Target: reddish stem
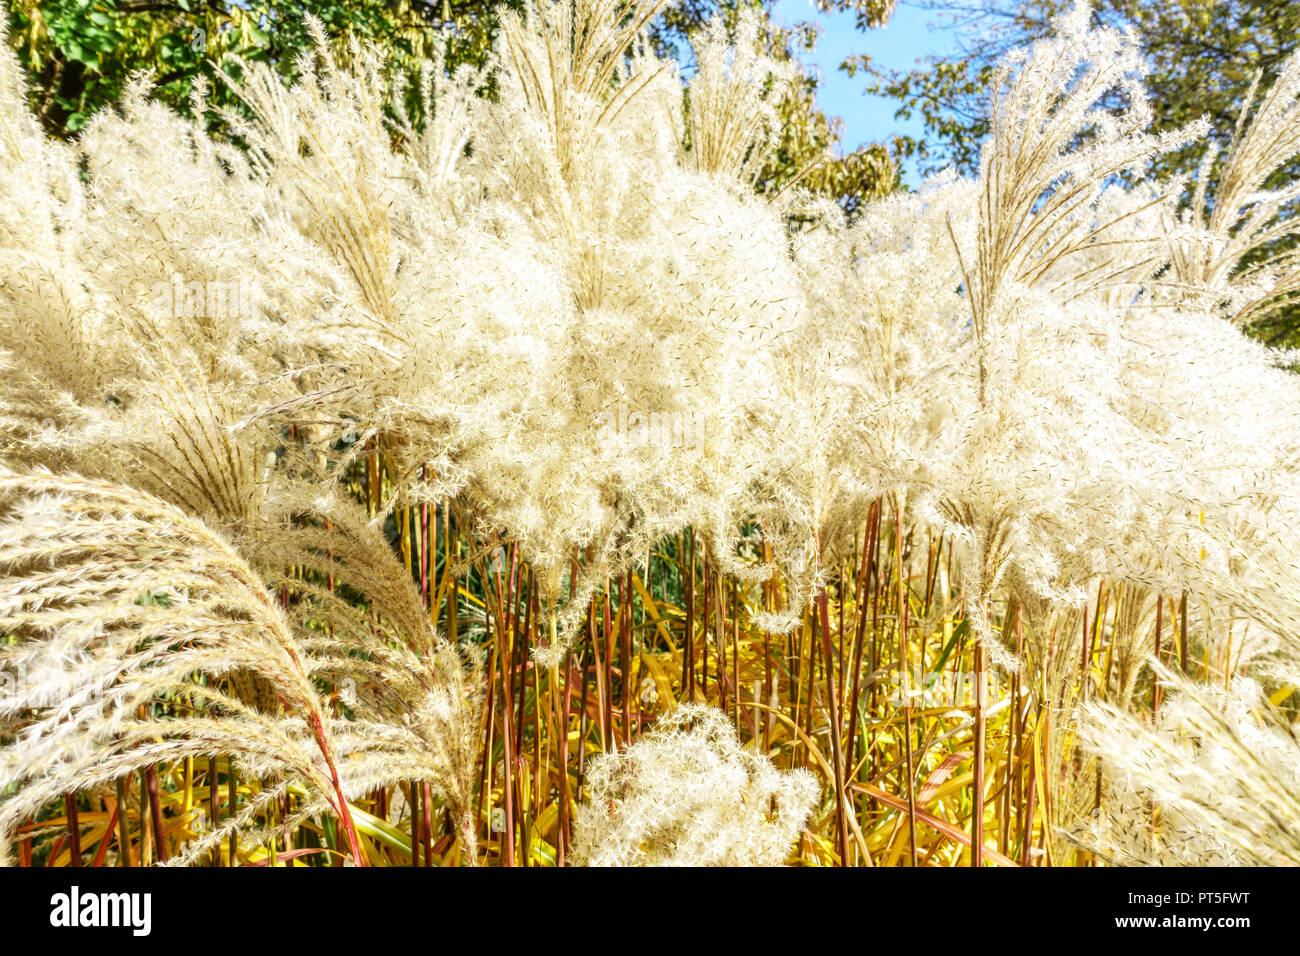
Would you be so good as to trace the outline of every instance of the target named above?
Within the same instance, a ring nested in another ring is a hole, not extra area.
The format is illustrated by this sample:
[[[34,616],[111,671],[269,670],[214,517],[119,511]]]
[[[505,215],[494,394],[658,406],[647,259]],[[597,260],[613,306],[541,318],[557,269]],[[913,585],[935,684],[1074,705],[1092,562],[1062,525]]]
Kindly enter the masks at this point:
[[[332,753],[325,736],[323,724],[319,714],[313,712],[308,719],[319,747],[327,763],[336,800],[336,809],[349,844],[350,851],[358,866],[367,866],[367,861],[361,851],[359,841],[346,799],[343,793],[340,780]]]

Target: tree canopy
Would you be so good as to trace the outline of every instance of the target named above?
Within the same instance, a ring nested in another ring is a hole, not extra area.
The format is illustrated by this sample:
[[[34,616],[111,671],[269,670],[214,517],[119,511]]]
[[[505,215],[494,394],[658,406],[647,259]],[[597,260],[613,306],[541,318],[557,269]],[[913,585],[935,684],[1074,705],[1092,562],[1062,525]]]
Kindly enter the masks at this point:
[[[378,44],[394,69],[416,77],[424,63],[438,56],[449,70],[466,63],[482,66],[499,30],[501,11],[520,7],[516,0],[44,0],[13,0],[9,6],[9,41],[30,77],[32,108],[49,134],[63,139],[76,134],[93,113],[118,102],[132,74],[151,72],[157,99],[185,112],[201,77],[213,105],[238,107],[225,84],[213,81],[213,68],[230,54],[268,64],[287,79],[297,73],[299,57],[310,51],[311,39],[304,25],[304,14],[314,15],[341,44],[350,36]],[[897,188],[897,173],[884,145],[872,144],[844,153],[840,148],[841,126],[816,106],[817,77],[806,72],[803,81],[781,105],[782,140],[758,181],[763,188],[778,188],[795,179],[853,212],[866,200]],[[685,0],[669,8],[651,27],[651,36],[659,50],[677,55],[689,48],[682,42],[717,16],[733,28],[741,9],[752,7],[769,14],[775,0]],[[818,34],[809,22],[782,29],[768,20],[767,52],[790,61],[812,49]],[[837,9],[857,9],[863,27],[883,24],[892,8],[892,0],[828,0]]]

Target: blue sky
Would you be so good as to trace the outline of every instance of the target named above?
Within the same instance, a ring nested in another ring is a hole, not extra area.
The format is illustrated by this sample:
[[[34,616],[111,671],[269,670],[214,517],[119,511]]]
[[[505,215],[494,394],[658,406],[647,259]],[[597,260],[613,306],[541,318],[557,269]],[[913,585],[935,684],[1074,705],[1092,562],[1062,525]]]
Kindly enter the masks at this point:
[[[813,53],[805,56],[806,63],[819,69],[822,84],[818,92],[819,104],[827,114],[840,117],[844,122],[844,146],[848,151],[866,142],[887,141],[895,134],[906,133],[918,136],[922,131],[920,119],[900,120],[893,118],[897,103],[882,97],[866,96],[862,91],[866,83],[862,75],[852,79],[838,69],[840,63],[851,54],[868,54],[879,67],[894,69],[910,69],[930,55],[947,55],[957,49],[957,35],[938,21],[938,15],[900,2],[888,24],[881,28],[861,32],[856,29],[854,15],[850,12],[831,14],[818,13],[810,0],[777,0],[773,19],[786,25],[801,21],[811,21],[821,26],[822,34]],[[904,179],[912,185],[917,183],[916,170],[904,168]]]

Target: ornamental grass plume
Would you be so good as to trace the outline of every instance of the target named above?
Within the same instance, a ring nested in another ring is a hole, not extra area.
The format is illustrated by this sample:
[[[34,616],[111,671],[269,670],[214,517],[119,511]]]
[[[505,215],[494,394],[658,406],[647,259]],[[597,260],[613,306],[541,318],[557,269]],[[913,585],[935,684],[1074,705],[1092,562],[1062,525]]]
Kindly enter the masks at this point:
[[[1284,183],[1269,189],[1267,183],[1300,153],[1300,57],[1292,56],[1285,62],[1256,109],[1255,100],[1258,74],[1243,106],[1238,126],[1224,156],[1210,144],[1201,162],[1191,203],[1182,213],[1182,241],[1175,245],[1171,259],[1177,291],[1194,297],[1241,328],[1263,322],[1300,294],[1300,256],[1283,243],[1298,234],[1292,209],[1300,194],[1300,183]]]
[[[251,147],[254,164],[329,269],[330,318],[280,323],[272,332],[277,357],[299,355],[301,391],[266,410],[327,442],[351,431],[354,449],[377,448],[393,466],[392,502],[408,504],[459,496],[484,547],[502,537],[519,545],[557,606],[576,551],[582,558],[558,624],[563,647],[596,585],[642,559],[654,542],[690,523],[708,524],[729,542],[734,538],[735,514],[708,521],[747,485],[742,396],[768,379],[765,349],[739,346],[790,320],[792,283],[781,210],[746,191],[748,174],[770,149],[771,104],[789,81],[788,69],[755,52],[758,28],[752,14],[740,21],[741,58],[733,61],[718,26],[699,42],[699,98],[687,105],[676,63],[649,54],[638,37],[661,4],[648,4],[626,22],[610,4],[587,1],[536,5],[505,15],[492,102],[476,96],[481,73],[431,74],[423,91],[424,127],[386,123],[387,88],[375,54],[356,50],[350,69],[339,68],[324,46],[287,90],[267,67],[251,64],[236,89],[253,114],[227,120]],[[697,142],[683,146],[683,116],[692,122]]]
[[[772,866],[784,863],[812,809],[819,788],[807,770],[778,771],[767,758],[742,745],[730,720],[714,708],[702,705],[681,705],[659,719],[651,730],[625,750],[596,757],[587,769],[587,800],[576,817],[575,857],[581,864],[595,866]]]
[[[289,624],[256,573],[226,541],[183,511],[134,489],[72,475],[0,473],[3,514],[0,525],[0,628],[11,640],[0,657],[7,671],[22,677],[0,703],[11,737],[0,753],[0,787],[13,794],[0,806],[0,863],[8,862],[13,828],[56,796],[110,782],[154,763],[189,756],[237,753],[243,772],[262,778],[296,780],[310,789],[305,814],[332,806],[351,830],[338,780],[322,702]],[[262,679],[272,692],[262,706],[221,690],[217,680],[236,671]],[[160,720],[152,711],[159,698],[174,701],[170,715]],[[214,832],[188,849],[194,858],[221,836]],[[245,824],[264,806],[256,801],[243,808]],[[258,800],[272,800],[280,792],[272,786]]]
[[[1256,302],[1265,313],[1286,303],[1285,258],[1270,262],[1278,295],[1264,299],[1248,256],[1291,230],[1290,191],[1256,192],[1264,178],[1294,155],[1290,61],[1223,171],[1225,206],[1218,216],[1222,262],[1200,279],[1178,264],[1209,227],[1180,213],[1184,185],[1147,180],[1149,161],[1204,134],[1203,124],[1161,135],[1150,134],[1140,54],[1129,35],[1089,26],[1086,6],[1059,20],[1056,37],[1008,57],[997,78],[989,136],[975,181],[937,179],[917,193],[868,205],[852,227],[829,217],[797,239],[809,307],[778,368],[807,426],[798,453],[771,456],[787,523],[823,548],[839,528],[860,529],[873,499],[896,494],[918,519],[964,544],[961,569],[968,619],[995,664],[1010,671],[1030,663],[1029,685],[1050,719],[1049,761],[1062,756],[1088,676],[1078,674],[1083,599],[1098,579],[1123,583],[1148,627],[1128,626],[1118,650],[1128,692],[1150,638],[1149,595],[1189,591],[1223,612],[1241,614],[1277,634],[1294,656],[1296,568],[1292,536],[1300,399],[1287,357],[1241,335],[1224,301]],[[993,617],[998,601],[1025,627],[1020,657]],[[1067,820],[1075,805],[1060,791],[1045,810]],[[1205,203],[1205,184],[1191,201]]]
[[[477,758],[472,739],[478,724],[476,681],[457,650],[436,634],[404,565],[355,505],[330,498],[325,461],[286,450],[283,432],[247,418],[249,409],[274,407],[301,394],[282,368],[306,355],[311,343],[285,347],[284,317],[329,309],[332,277],[275,192],[242,153],[210,141],[199,125],[150,102],[138,83],[118,113],[95,117],[73,151],[50,150],[29,114],[5,113],[4,130],[47,201],[24,204],[7,226],[0,255],[6,266],[0,341],[7,367],[3,405],[14,428],[6,434],[7,488],[6,618],[5,670],[25,677],[5,709],[15,741],[4,750],[18,794],[3,810],[8,828],[55,794],[93,786],[176,756],[225,755],[268,788],[234,817],[189,844],[178,862],[200,859],[232,830],[257,838],[256,819],[294,786],[306,787],[298,819],[325,811],[339,815],[360,863],[346,801],[396,781],[427,783],[446,801],[471,863],[475,838],[468,811]],[[345,720],[330,715],[326,687],[346,680],[357,692]],[[7,92],[21,85],[7,48],[0,69]],[[159,701],[178,701],[187,717],[152,718]],[[337,587],[364,601],[368,612],[338,597]],[[32,252],[39,253],[44,273],[25,267]],[[87,173],[84,188],[73,173],[80,162]]]
[[[350,509],[334,503],[328,531],[292,522],[239,549],[192,516],[133,488],[62,474],[0,475],[6,505],[0,535],[1,627],[13,643],[0,654],[5,670],[22,678],[0,706],[14,740],[3,749],[3,784],[17,791],[0,809],[0,827],[7,831],[56,795],[113,781],[145,766],[180,757],[231,755],[242,773],[272,784],[236,817],[192,842],[175,862],[197,861],[232,830],[257,838],[252,821],[295,783],[309,790],[297,811],[300,819],[327,809],[339,814],[360,862],[346,801],[399,780],[430,784],[445,799],[472,862],[476,836],[468,818],[476,765],[477,700],[473,677],[456,648],[433,634],[408,577],[367,521],[348,521]],[[320,680],[351,688],[345,718],[332,716]],[[365,614],[323,582],[348,582],[381,613]],[[269,568],[296,568],[295,574],[260,575],[244,556]],[[277,592],[296,596],[289,614],[271,596]]]
[[[625,64],[618,52],[634,39],[640,13],[625,25],[610,5],[585,1],[574,4],[539,4],[507,18],[499,105],[477,142],[488,194],[516,196],[526,222],[555,264],[565,295],[562,342],[541,401],[522,424],[515,446],[476,481],[468,496],[485,521],[507,529],[545,579],[557,582],[580,554],[579,575],[560,621],[561,645],[542,654],[551,663],[571,636],[593,587],[642,561],[654,543],[690,524],[715,533],[718,554],[727,554],[752,469],[746,397],[772,383],[764,341],[793,318],[792,282],[782,210],[746,188],[750,157],[766,157],[765,113],[787,79],[778,64],[745,48],[728,62],[717,28],[696,42],[697,83],[719,95],[688,98],[676,62],[659,59],[639,45]],[[737,43],[757,44],[757,32],[749,17],[742,17]],[[705,140],[683,148],[682,116]],[[571,45],[568,17],[587,18],[588,26]]]
[[[245,546],[266,571],[265,584],[274,591],[294,597],[286,611],[313,678],[335,688],[346,688],[343,712],[332,724],[345,793],[352,799],[398,783],[428,784],[445,802],[467,860],[473,865],[477,837],[472,808],[478,768],[478,739],[482,704],[477,660],[436,632],[418,589],[390,545],[359,505],[335,494],[306,497],[320,489],[289,486],[277,493],[278,520],[263,522]]]
[[[1199,136],[1201,127],[1157,136],[1148,133],[1140,60],[1131,39],[1115,31],[1089,29],[1085,6],[1060,21],[1057,37],[1003,64],[979,178],[972,186],[941,186],[867,210],[859,234],[879,236],[872,249],[909,248],[919,240],[956,277],[951,292],[933,292],[931,309],[912,336],[894,336],[888,296],[877,291],[874,324],[922,355],[920,369],[944,370],[955,384],[929,405],[938,440],[916,445],[934,467],[895,477],[892,485],[907,491],[919,512],[967,542],[963,571],[975,628],[994,649],[987,601],[1012,569],[1018,586],[1062,608],[1078,602],[1081,584],[1102,573],[1166,591],[1191,586],[1280,625],[1288,589],[1273,586],[1295,566],[1280,553],[1265,559],[1286,511],[1275,504],[1295,490],[1293,427],[1297,394],[1294,377],[1278,366],[1286,358],[1245,338],[1216,315],[1166,297],[1159,278],[1182,232],[1170,236],[1161,213],[1177,204],[1177,184],[1117,194],[1116,176],[1141,174],[1153,157]],[[950,229],[949,248],[898,228],[909,214]],[[879,492],[891,466],[865,455],[856,469],[861,486]],[[1122,92],[1123,114],[1114,116],[1098,104],[1107,93]],[[927,334],[945,332],[936,355],[926,356]],[[880,399],[852,408],[852,415],[885,406]],[[899,434],[868,421],[864,432]],[[909,400],[893,383],[885,394]],[[876,377],[882,362],[863,365]]]
[[[1086,741],[1102,758],[1108,791],[1102,807],[1071,836],[1120,865],[1206,865],[1267,866],[1300,864],[1300,798],[1300,745],[1290,720],[1271,704],[1257,681],[1241,676],[1215,687],[1199,684],[1157,663],[1154,669],[1173,695],[1154,725],[1113,707],[1097,704],[1088,706],[1079,727]]]

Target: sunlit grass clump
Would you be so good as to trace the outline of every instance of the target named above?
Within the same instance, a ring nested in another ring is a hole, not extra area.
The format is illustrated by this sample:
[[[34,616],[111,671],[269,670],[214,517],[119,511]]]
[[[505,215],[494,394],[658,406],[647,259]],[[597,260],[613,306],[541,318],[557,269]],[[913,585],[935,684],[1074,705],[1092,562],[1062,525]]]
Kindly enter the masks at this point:
[[[1152,160],[1208,141],[1205,124],[1154,134],[1139,51],[1127,34],[1090,27],[1086,6],[1061,19],[1053,38],[1010,56],[998,74],[978,176],[944,176],[846,215],[790,183],[758,181],[796,75],[763,52],[763,23],[751,15],[697,37],[690,80],[644,39],[663,2],[539,1],[506,16],[495,57],[482,72],[431,63],[419,91],[393,89],[378,52],[319,38],[293,86],[252,62],[222,74],[242,103],[211,136],[201,95],[187,118],[151,101],[145,78],[70,145],[47,139],[30,113],[15,58],[0,52],[0,859],[24,865],[1015,865],[1300,863],[1294,697],[1300,675],[1300,389],[1292,355],[1265,348],[1246,333],[1300,295],[1300,259],[1290,250],[1300,186],[1263,187],[1300,152],[1300,57],[1263,82],[1225,151],[1208,149],[1195,182],[1152,179]]]

